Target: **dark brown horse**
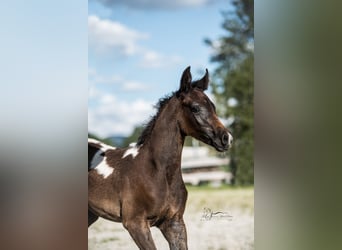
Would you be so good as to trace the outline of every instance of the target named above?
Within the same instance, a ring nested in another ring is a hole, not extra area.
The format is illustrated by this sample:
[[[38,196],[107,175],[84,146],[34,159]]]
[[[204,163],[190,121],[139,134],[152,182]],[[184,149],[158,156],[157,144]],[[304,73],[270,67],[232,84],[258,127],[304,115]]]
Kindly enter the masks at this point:
[[[203,142],[212,146],[218,151],[222,152],[228,149],[232,142],[232,136],[219,120],[216,114],[215,106],[204,93],[208,86],[209,81],[208,70],[202,79],[192,82],[190,66],[183,72],[179,90],[168,97],[160,100],[157,113],[148,124],[138,140],[137,144],[129,148],[119,149],[109,146],[92,139],[88,139],[88,227],[100,217],[116,222],[122,222],[139,248],[149,250],[156,248],[150,232],[150,227],[157,226],[161,231],[168,242],[171,249],[187,249],[187,238],[186,229],[183,219],[183,215],[187,198],[187,192],[181,175],[181,157],[185,136],[191,136]]]

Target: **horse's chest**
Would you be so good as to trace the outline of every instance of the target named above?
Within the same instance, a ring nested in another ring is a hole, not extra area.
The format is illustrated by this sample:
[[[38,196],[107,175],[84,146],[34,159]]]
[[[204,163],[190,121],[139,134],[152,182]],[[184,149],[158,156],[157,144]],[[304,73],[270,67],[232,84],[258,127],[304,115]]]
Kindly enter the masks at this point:
[[[156,202],[157,206],[156,205],[157,214],[159,211],[159,216],[157,217],[164,218],[170,218],[181,211],[184,211],[186,200],[186,190],[179,190],[176,192],[168,187],[167,191],[166,191],[164,196],[158,197],[159,201]]]

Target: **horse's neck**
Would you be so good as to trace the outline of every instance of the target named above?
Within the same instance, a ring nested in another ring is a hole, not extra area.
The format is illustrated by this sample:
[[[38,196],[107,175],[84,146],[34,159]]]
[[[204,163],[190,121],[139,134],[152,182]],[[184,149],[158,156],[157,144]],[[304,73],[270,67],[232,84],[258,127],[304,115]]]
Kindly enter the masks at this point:
[[[156,123],[151,135],[149,142],[149,149],[155,162],[159,165],[158,167],[167,169],[167,172],[178,171],[180,170],[181,157],[184,141],[185,136],[181,132],[176,118],[177,114],[176,107],[171,103],[163,110],[161,114],[157,119]]]

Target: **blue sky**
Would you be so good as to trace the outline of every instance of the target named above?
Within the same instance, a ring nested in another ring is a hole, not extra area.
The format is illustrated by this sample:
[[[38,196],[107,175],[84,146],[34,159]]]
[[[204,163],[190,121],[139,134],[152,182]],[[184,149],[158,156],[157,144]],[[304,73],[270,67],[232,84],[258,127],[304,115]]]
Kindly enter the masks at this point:
[[[216,65],[209,62],[211,49],[203,43],[204,38],[216,39],[224,33],[221,27],[223,19],[221,13],[229,8],[229,1],[193,0],[177,0],[173,1],[159,0],[150,0],[146,1],[138,0],[90,0],[88,7],[88,81],[89,85],[88,118],[88,127],[90,132],[102,137],[113,135],[129,135],[135,126],[143,124],[155,113],[153,106],[161,97],[178,89],[181,72],[190,64],[194,79],[200,78],[207,67],[211,73]],[[142,2],[148,3],[142,6]]]

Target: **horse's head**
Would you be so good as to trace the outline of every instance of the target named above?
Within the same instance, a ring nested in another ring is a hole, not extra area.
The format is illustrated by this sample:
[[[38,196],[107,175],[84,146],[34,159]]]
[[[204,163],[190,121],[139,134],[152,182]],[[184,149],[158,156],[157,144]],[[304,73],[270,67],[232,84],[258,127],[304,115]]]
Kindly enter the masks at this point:
[[[179,120],[179,122],[182,132],[214,147],[218,151],[222,152],[227,150],[232,145],[233,137],[229,131],[220,121],[217,116],[215,106],[204,92],[208,88],[209,80],[208,69],[202,79],[192,82],[192,77],[190,71],[190,66],[184,70],[181,78],[180,87],[177,93],[178,98],[180,101],[182,109],[182,114]]]

